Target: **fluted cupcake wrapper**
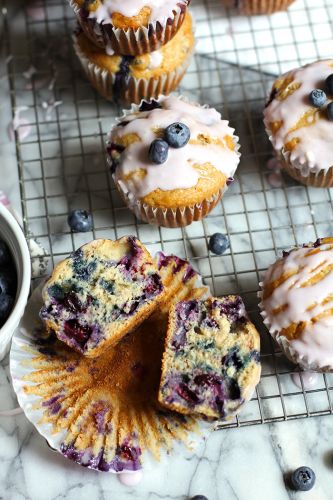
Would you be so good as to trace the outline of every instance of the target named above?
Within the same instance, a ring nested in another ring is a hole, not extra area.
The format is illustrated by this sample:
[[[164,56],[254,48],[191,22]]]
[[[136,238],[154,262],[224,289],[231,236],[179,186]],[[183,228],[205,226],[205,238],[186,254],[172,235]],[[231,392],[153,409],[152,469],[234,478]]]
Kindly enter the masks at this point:
[[[238,9],[241,14],[250,15],[256,15],[271,14],[275,12],[286,10],[295,0],[232,0],[224,0],[225,6],[230,8],[234,7]]]
[[[113,27],[112,24],[106,23],[107,24],[98,23],[95,19],[83,17],[80,12],[81,8],[75,0],[68,0],[76,15],[83,31],[94,44],[118,55],[139,55],[148,53],[157,50],[162,46],[170,41],[180,28],[185,18],[187,6],[180,4],[175,6],[174,14],[173,18],[166,18],[163,26],[160,21],[151,22],[148,27],[131,28],[123,29]]]
[[[304,370],[309,371],[320,372],[324,373],[333,371],[333,366],[322,366],[317,363],[312,361],[306,356],[301,355],[293,346],[291,341],[283,335],[273,328],[265,311],[262,299],[263,299],[263,291],[258,291],[258,297],[260,300],[259,304],[258,304],[263,321],[270,334],[276,343],[278,344],[282,351],[289,360],[300,367]],[[260,281],[259,285],[262,287],[262,283]]]
[[[86,75],[92,85],[101,96],[110,101],[115,102],[120,102],[125,105],[130,105],[133,103],[139,104],[143,99],[157,99],[160,94],[167,95],[178,87],[190,64],[193,53],[193,50],[188,54],[182,65],[171,71],[165,74],[147,79],[143,78],[136,78],[130,75],[125,85],[117,85],[116,74],[103,69],[89,60],[80,48],[74,35],[74,48]]]
[[[292,177],[296,180],[305,185],[313,187],[319,187],[328,188],[333,186],[333,167],[331,167],[327,170],[323,170],[311,169],[306,160],[300,161],[299,159],[293,160],[291,158],[290,152],[286,151],[282,151],[281,156],[282,164],[285,171]]]

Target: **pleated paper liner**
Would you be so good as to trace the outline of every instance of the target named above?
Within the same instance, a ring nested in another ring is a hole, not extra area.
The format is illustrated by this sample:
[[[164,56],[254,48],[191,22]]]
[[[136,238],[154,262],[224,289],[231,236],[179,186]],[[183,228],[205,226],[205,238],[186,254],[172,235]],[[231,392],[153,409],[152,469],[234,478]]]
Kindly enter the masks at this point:
[[[11,354],[11,373],[18,400],[26,415],[52,447],[69,459],[81,465],[101,471],[116,472],[134,471],[141,468],[143,452],[149,450],[157,460],[162,450],[171,450],[176,439],[188,443],[192,432],[200,430],[196,420],[161,408],[157,401],[157,397],[168,308],[167,304],[137,330],[124,338],[115,348],[104,353],[100,358],[92,359],[81,356],[56,339],[55,335],[46,333],[38,318],[38,313],[41,306],[41,286],[32,295],[22,321],[13,338]],[[207,289],[198,283],[198,276],[188,264],[180,259],[159,254],[157,258],[163,281],[169,289],[168,300],[192,299],[207,295]]]
[[[153,98],[157,99],[160,94],[168,95],[178,87],[188,68],[192,58],[193,52],[189,53],[181,65],[173,70],[158,77],[152,77],[148,79],[142,78],[135,78],[132,74],[124,84],[119,84],[116,73],[112,73],[100,67],[89,60],[80,48],[74,36],[74,49],[79,59],[84,72],[91,84],[102,97],[108,100],[127,105],[134,103],[139,104],[143,99],[148,100]]]
[[[188,6],[175,2],[175,7],[172,18],[165,19],[164,25],[160,21],[150,23],[148,27],[132,28],[122,29],[113,27],[111,23],[98,23],[95,19],[82,16],[80,7],[75,0],[68,0],[76,15],[81,27],[90,40],[96,45],[102,48],[107,48],[110,53],[112,52],[119,55],[139,55],[148,53],[157,50],[162,46],[170,41],[180,28],[185,18]]]

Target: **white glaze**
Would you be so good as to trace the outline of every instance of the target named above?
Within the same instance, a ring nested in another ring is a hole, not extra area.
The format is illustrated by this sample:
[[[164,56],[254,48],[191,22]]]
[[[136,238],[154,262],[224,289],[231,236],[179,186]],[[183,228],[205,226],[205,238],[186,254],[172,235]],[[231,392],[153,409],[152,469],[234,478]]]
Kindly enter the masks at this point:
[[[318,373],[310,371],[305,371],[300,374],[299,372],[296,372],[291,375],[291,378],[293,382],[298,388],[306,390],[310,390],[314,388],[318,383],[320,378],[320,376]],[[303,383],[303,388],[302,385],[302,381]]]
[[[102,0],[101,5],[94,11],[90,12],[89,17],[95,19],[99,23],[109,23],[113,13],[119,13],[126,17],[133,17],[139,14],[144,7],[149,7],[151,10],[150,21],[157,21],[162,22],[171,17],[173,17],[173,11],[177,9],[177,5],[187,5],[186,0],[125,0]]]
[[[271,333],[279,339],[279,332],[293,323],[306,322],[305,327],[298,339],[288,341],[288,345],[299,356],[300,360],[305,359],[309,365],[314,365],[318,368],[333,367],[333,314],[322,318],[317,318],[315,322],[310,321],[333,307],[333,271],[328,272],[325,277],[313,284],[305,286],[306,282],[328,266],[333,265],[333,253],[332,244],[321,244],[318,252],[310,255],[314,248],[301,248],[291,251],[289,255],[279,260],[267,270],[262,286],[263,290],[273,281],[279,278],[282,274],[297,269],[297,274],[291,276],[278,286],[268,298],[262,300],[260,306],[263,310],[264,322],[270,329]],[[281,335],[282,342],[287,342],[286,338]],[[284,306],[280,313],[275,309]],[[322,304],[323,299],[327,299],[327,303]]]
[[[234,151],[228,148],[223,137],[227,135],[233,137],[234,129],[230,128],[227,121],[221,119],[221,115],[214,108],[204,108],[174,96],[161,98],[163,109],[155,109],[149,112],[133,113],[124,118],[131,123],[121,127],[115,127],[111,132],[111,139],[133,133],[139,135],[141,141],[129,145],[121,155],[120,163],[115,172],[115,180],[138,198],[141,198],[158,189],[165,190],[183,189],[195,187],[199,179],[199,172],[193,166],[209,162],[218,170],[224,173],[227,178],[233,176],[239,162],[239,154],[236,147]],[[170,147],[167,161],[161,165],[157,165],[151,162],[148,157],[149,146],[156,137],[153,130],[157,128],[164,128],[175,122],[183,122],[190,128],[192,140],[201,134],[221,140],[223,145],[211,144],[207,145],[189,144],[181,148],[175,149]],[[140,168],[146,170],[146,176],[141,180],[123,179],[129,174]]]
[[[142,480],[143,476],[142,470],[139,470],[134,472],[128,473],[124,473],[118,474],[118,478],[120,482],[121,483],[126,486],[135,486],[139,484]]]
[[[149,69],[154,69],[159,67],[162,63],[163,59],[163,55],[161,51],[159,50],[158,50],[151,52],[149,55],[150,61],[149,65]]]
[[[289,132],[306,112],[314,108],[310,104],[309,95],[312,90],[318,88],[326,91],[325,86],[325,81],[328,76],[333,73],[333,60],[326,60],[313,63],[285,74],[282,78],[291,76],[294,83],[302,83],[299,88],[282,101],[275,98],[264,110],[264,123],[270,135],[270,139],[276,149],[283,154],[287,154],[288,159],[294,166],[302,171],[303,175],[307,175],[311,172],[327,171],[333,164],[333,158],[331,140],[333,133],[333,121],[329,121],[326,117],[321,117],[317,113],[315,122],[308,126],[300,128],[293,132]],[[284,144],[296,137],[301,140],[289,154],[284,151]],[[270,123],[275,121],[282,121],[282,127],[276,132],[270,133]],[[328,102],[332,100],[333,96],[328,96]]]

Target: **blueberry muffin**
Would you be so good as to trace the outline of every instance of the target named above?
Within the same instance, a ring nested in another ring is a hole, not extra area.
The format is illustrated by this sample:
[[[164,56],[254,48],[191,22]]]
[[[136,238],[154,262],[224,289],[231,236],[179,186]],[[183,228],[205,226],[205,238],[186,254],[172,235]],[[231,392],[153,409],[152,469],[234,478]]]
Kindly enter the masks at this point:
[[[238,143],[234,131],[215,109],[201,106],[177,96],[162,96],[156,101],[142,102],[140,106],[133,106],[111,130],[108,148],[109,161],[116,185],[129,208],[133,210],[137,217],[152,224],[169,227],[178,227],[187,225],[206,216],[216,205],[232,179],[239,162]]]
[[[135,55],[143,54],[157,50],[172,39],[180,28],[184,20],[188,5],[191,0],[132,0],[128,1],[102,0],[68,0],[76,14],[82,29],[94,44],[106,50],[108,54]]]
[[[95,46],[83,32],[77,32],[74,36],[74,47],[84,71],[94,88],[106,99],[124,104],[140,103],[142,99],[156,98],[161,94],[167,95],[178,86],[190,62],[194,46],[194,38],[191,15],[187,14],[181,28],[172,40],[157,51],[138,56],[132,56],[110,55],[106,54],[104,49]]]
[[[163,406],[184,414],[191,414],[212,419],[229,419],[239,412],[244,403],[250,398],[260,378],[259,350],[260,346],[259,334],[247,317],[243,302],[239,296],[228,296],[220,299],[210,298],[205,301],[199,300],[182,301],[171,307],[165,349],[162,364],[162,373],[158,399]]]
[[[146,317],[152,313],[163,296],[163,285],[154,262],[145,247],[134,237],[124,237],[118,240],[96,240],[85,245],[57,265],[43,289],[43,306],[40,315],[48,330],[54,331],[58,338],[77,351],[89,357],[97,357],[108,347],[114,345],[128,332],[142,323]]]
[[[283,257],[270,266],[266,272],[263,280],[260,284],[262,288],[260,306],[265,323],[273,337],[278,343],[289,359],[298,364],[305,370],[324,371],[333,371],[333,300],[332,296],[333,284],[333,238],[324,238],[303,246],[283,253]]]
[[[271,14],[280,11],[286,10],[295,0],[223,0],[224,5],[227,7],[236,8],[241,14],[250,15]]]
[[[288,72],[275,81],[268,102],[264,111],[264,121],[269,138],[287,173],[294,178],[304,184],[316,187],[333,187],[333,155],[331,145],[331,138],[333,131],[333,59],[315,62]]]

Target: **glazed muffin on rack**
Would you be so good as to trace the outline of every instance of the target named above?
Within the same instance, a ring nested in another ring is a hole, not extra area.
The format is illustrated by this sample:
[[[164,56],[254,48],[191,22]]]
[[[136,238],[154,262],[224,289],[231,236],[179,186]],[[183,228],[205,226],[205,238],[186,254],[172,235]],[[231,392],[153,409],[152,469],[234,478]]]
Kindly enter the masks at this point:
[[[43,289],[43,306],[40,315],[47,329],[53,331],[59,339],[85,356],[94,357],[99,355],[107,348],[115,344],[132,329],[139,326],[153,311],[163,296],[164,288],[155,263],[146,248],[134,237],[124,237],[117,240],[95,240],[83,246],[57,265]]]
[[[333,131],[333,59],[315,62],[288,72],[275,81],[268,102],[264,111],[264,122],[271,142],[283,165],[284,170],[295,179],[306,185],[317,187],[333,187],[333,154],[331,144],[331,138]]]
[[[84,71],[94,88],[106,99],[128,105],[135,103],[140,103],[142,99],[156,98],[161,94],[168,94],[177,88],[189,65],[194,46],[194,37],[191,17],[188,12],[181,27],[173,39],[157,51],[137,56],[108,55],[103,48],[94,45],[81,30],[74,35],[74,48]]]
[[[234,135],[234,131],[215,109],[199,105],[176,96],[162,96],[157,100],[143,101],[140,106],[134,106],[121,117],[118,122],[111,130],[108,148],[109,161],[116,185],[125,202],[138,218],[153,224],[169,227],[178,227],[187,225],[204,217],[215,207],[233,177],[239,162],[238,138]]]
[[[255,388],[259,381],[261,369],[259,360],[260,340],[258,332],[248,318],[241,298],[237,296],[229,296],[218,299],[211,297],[206,300],[196,300],[182,301],[172,306],[170,311],[165,350],[162,363],[162,373],[159,392],[159,400],[162,405],[177,412],[215,419],[231,419],[240,411],[245,402],[250,399]]]
[[[108,54],[135,55],[144,54],[157,50],[172,39],[180,28],[184,20],[190,0],[129,0],[120,2],[113,0],[69,0],[69,4],[73,7],[83,31],[94,44],[106,50]]]
[[[333,370],[333,299],[332,295],[333,285],[333,238],[321,238],[314,243],[310,243],[283,253],[283,257],[270,266],[266,272],[261,286],[262,290],[260,294],[261,299],[260,306],[265,323],[273,337],[278,343],[288,358],[306,370],[311,370],[324,372]]]
[[[226,7],[235,8],[237,9],[239,13],[246,15],[254,15],[271,14],[279,11],[283,11],[287,9],[295,0],[222,0]]]

